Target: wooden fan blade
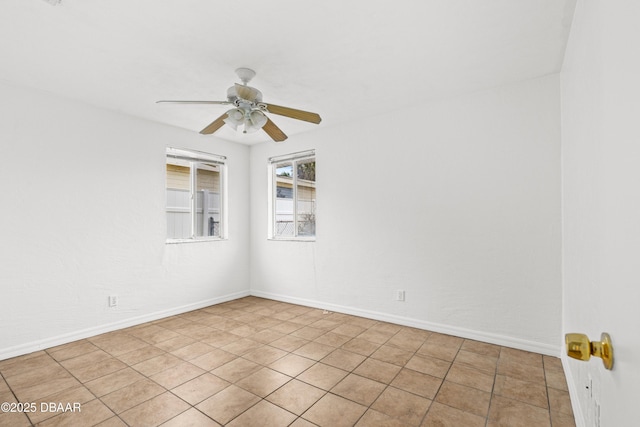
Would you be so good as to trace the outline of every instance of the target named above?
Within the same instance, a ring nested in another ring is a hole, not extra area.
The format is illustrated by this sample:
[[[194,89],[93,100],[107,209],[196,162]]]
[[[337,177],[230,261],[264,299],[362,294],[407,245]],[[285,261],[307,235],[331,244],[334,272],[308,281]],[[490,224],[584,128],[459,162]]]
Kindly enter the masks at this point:
[[[260,92],[256,89],[252,87],[238,84],[236,82],[235,87],[237,96],[242,99],[252,102],[255,102]]]
[[[276,126],[271,120],[267,118],[267,122],[262,128],[273,140],[277,142],[281,142],[287,139],[287,135],[283,133],[281,129]]]
[[[225,113],[219,117],[206,127],[202,130],[201,129],[200,134],[212,134],[215,132],[225,124],[224,119],[226,119],[227,115],[227,113]]]
[[[309,112],[301,110],[265,103],[268,112],[275,114],[284,116],[317,124],[321,123],[321,117],[316,113]]]
[[[227,101],[196,101],[176,100],[159,100],[161,101],[156,101],[156,103],[164,103],[185,104],[209,104],[224,105],[231,104],[231,102]]]

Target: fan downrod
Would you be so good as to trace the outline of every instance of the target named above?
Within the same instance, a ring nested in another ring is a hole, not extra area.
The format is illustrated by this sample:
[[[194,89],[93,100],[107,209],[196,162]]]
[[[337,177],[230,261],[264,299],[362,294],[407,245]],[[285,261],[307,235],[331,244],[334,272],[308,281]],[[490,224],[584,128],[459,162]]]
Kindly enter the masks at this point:
[[[255,77],[256,73],[254,70],[247,68],[242,67],[235,70],[235,71],[237,75],[244,85],[246,85]]]

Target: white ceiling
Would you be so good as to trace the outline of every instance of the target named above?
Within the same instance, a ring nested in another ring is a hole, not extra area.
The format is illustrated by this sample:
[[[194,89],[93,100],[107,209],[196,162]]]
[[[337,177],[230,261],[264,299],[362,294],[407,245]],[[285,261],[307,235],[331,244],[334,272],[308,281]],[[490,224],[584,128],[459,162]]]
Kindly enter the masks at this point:
[[[179,0],[62,0],[56,7],[43,0],[1,0],[0,5],[0,79],[40,89],[113,110],[198,132],[226,110],[226,106],[170,105],[154,103],[161,99],[226,100],[226,89],[238,80],[233,70],[247,66],[258,72],[251,84],[262,91],[265,102],[316,112],[324,118],[320,126],[274,115],[270,118],[289,136],[393,110],[407,109],[410,124],[410,108],[431,100],[559,72],[576,0],[341,0],[310,1],[296,0]],[[271,140],[264,132],[242,135],[225,126],[214,136],[247,144]]]

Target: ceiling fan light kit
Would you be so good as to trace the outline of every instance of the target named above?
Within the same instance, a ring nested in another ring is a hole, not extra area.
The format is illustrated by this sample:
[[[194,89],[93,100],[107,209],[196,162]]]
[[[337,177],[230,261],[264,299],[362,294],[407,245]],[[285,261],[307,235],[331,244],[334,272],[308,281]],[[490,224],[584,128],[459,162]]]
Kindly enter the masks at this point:
[[[252,133],[262,129],[276,142],[282,142],[288,137],[270,120],[265,113],[275,114],[316,124],[320,123],[321,119],[319,114],[266,103],[262,102],[262,93],[257,89],[247,85],[257,74],[250,68],[237,68],[236,73],[242,84],[237,84],[227,89],[227,101],[156,101],[160,103],[233,105],[237,108],[230,109],[199,132],[203,134],[212,134],[226,124],[236,130],[242,126],[242,133]]]

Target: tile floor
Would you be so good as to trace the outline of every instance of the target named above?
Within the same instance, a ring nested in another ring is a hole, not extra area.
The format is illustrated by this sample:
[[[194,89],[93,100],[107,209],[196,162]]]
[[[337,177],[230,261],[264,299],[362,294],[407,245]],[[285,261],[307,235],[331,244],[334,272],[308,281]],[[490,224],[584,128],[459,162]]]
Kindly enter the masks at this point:
[[[253,297],[248,297],[14,358],[0,361],[0,402],[32,403],[32,413],[0,412],[0,426],[180,426],[355,426],[538,426],[575,426],[560,359],[373,320]],[[81,412],[48,410],[50,402],[62,403],[65,410],[79,403]]]

